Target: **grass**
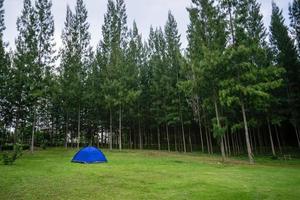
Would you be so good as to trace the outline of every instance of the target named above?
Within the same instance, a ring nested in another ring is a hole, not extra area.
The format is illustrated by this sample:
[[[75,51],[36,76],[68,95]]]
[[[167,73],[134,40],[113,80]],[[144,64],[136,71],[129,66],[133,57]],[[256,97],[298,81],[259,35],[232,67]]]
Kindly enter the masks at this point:
[[[230,160],[225,164],[219,163],[220,157],[209,157],[205,155],[171,153],[152,151],[104,151],[109,162],[104,164],[92,164],[88,165],[72,163],[70,161],[76,150],[50,149],[31,154],[27,151],[13,166],[5,166],[0,163],[0,199],[25,199],[32,200],[39,199],[43,200],[68,199],[76,200],[89,199],[115,199],[119,200],[150,199],[194,199],[198,200],[213,199],[268,199],[272,200],[279,199],[287,200],[291,199],[300,200],[300,160],[284,161],[276,161],[260,158],[256,165],[251,166],[242,160]]]

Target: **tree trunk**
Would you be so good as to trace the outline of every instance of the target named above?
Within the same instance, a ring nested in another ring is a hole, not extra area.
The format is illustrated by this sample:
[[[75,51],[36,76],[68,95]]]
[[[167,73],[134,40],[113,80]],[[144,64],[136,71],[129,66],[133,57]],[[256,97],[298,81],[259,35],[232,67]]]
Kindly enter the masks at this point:
[[[93,146],[94,136],[93,132],[94,131],[90,130],[89,129],[90,133],[89,136],[90,134],[89,146]]]
[[[254,148],[253,147],[252,136],[251,132],[251,128],[248,128],[249,133],[250,145],[251,148],[253,153]]]
[[[201,118],[199,108],[198,109],[198,113],[197,111],[198,117],[198,121],[199,129],[200,137],[201,147],[202,153],[204,153],[204,149],[203,138],[202,127],[201,122]]]
[[[109,147],[111,151],[113,149],[112,138],[113,134],[112,129],[112,121],[113,119],[112,114],[112,110],[110,106],[110,126],[109,141]]]
[[[177,144],[177,131],[175,126],[174,128],[174,137],[175,147],[175,151],[178,151]]]
[[[181,112],[181,125],[182,133],[183,147],[184,153],[186,153],[186,147],[185,134],[183,121],[182,114]]]
[[[153,137],[154,133],[153,135],[152,130],[149,126],[149,131],[148,135],[149,133],[148,138],[148,147],[149,149],[153,149]]]
[[[208,130],[206,126],[205,127],[205,134],[206,138],[207,148],[208,154],[211,154],[210,148],[210,144],[209,139]]]
[[[237,155],[240,155],[241,150],[240,152],[240,146],[239,139],[237,134],[238,134],[240,133],[236,133],[235,136],[235,140],[237,152]]]
[[[212,155],[214,152],[212,142],[212,135],[210,131],[209,132],[209,137],[210,149]],[[208,128],[208,130],[209,130],[209,129]]]
[[[295,131],[297,139],[297,142],[300,149],[300,138],[299,134],[300,134],[298,130],[297,126],[294,126]]]
[[[79,149],[80,145],[80,137],[81,137],[80,132],[81,130],[80,129],[80,125],[81,121],[80,123],[81,117],[80,115],[81,109],[79,104],[78,113],[78,120],[77,129],[78,133],[77,131],[78,136],[76,137],[78,137],[77,140],[77,149]]]
[[[230,137],[233,135],[229,134],[228,135],[228,140],[229,152],[229,156],[233,155],[232,154],[232,150],[233,152],[230,142],[231,142]]]
[[[67,111],[66,122],[66,127],[64,128],[66,128],[65,132],[66,130],[65,137],[65,147],[67,150],[68,146],[68,125],[69,121],[68,123],[69,117],[68,113]]]
[[[267,119],[268,128],[270,140],[271,147],[273,156],[277,156],[276,155],[275,149],[273,141],[271,128],[269,119]]]
[[[231,152],[230,139],[230,134],[227,133],[226,136],[226,142],[228,151],[228,155],[231,156]]]
[[[16,114],[17,112],[16,117],[16,124],[14,132],[14,143],[15,145],[18,141],[18,136],[19,122],[20,118],[19,120],[20,116],[19,118],[19,109],[18,107]]]
[[[224,162],[226,158],[224,147],[224,135],[222,135],[221,138],[221,147],[222,161]],[[218,127],[221,128],[220,120],[219,119],[219,115],[218,108],[216,100],[214,101],[215,109],[215,110],[217,122]]]
[[[166,122],[166,130],[167,142],[168,152],[170,152],[170,147],[169,134],[168,124]]]
[[[235,157],[236,153],[236,148],[234,140],[234,133],[231,133],[231,137],[229,138],[231,138],[232,148],[232,153]]]
[[[149,139],[149,132],[147,131],[147,127],[144,126],[143,128],[144,138],[143,136],[144,141],[144,145],[143,143],[144,147],[142,147],[147,149],[148,145],[149,141],[148,143]]]
[[[225,133],[223,137],[225,150],[225,155],[227,155],[228,157],[229,154],[227,142],[226,133]]]
[[[158,146],[158,150],[161,150],[160,139],[160,128],[161,127],[157,126],[157,136]]]
[[[31,144],[31,153],[35,152],[34,151],[34,142],[35,134],[35,130],[36,118],[35,120],[36,116],[36,112],[34,108],[33,113],[33,118],[32,129]]]
[[[263,151],[262,146],[263,148],[263,142],[262,137],[260,131],[260,130],[261,129],[257,128],[258,139],[259,147],[259,153],[262,153]]]
[[[96,138],[96,142],[97,148],[100,148],[100,137],[98,132],[97,131]],[[102,138],[101,139],[102,141]]]
[[[51,117],[51,132],[49,132],[49,144],[52,148],[53,146],[53,142],[54,128],[54,120],[52,116]]]
[[[122,107],[120,104],[119,111],[119,149],[121,152],[122,148]]]
[[[253,127],[253,141],[254,147],[253,151],[256,153],[257,153],[257,146],[256,133]]]
[[[132,133],[130,128],[129,139],[129,148],[132,149],[133,148],[132,143]]]
[[[138,129],[139,133],[139,147],[141,151],[143,148],[142,134],[141,127],[141,122],[139,117],[139,123],[138,121],[139,125],[138,123],[139,128],[138,126],[139,131]]]
[[[104,147],[104,142],[105,144],[104,137],[104,127],[101,127],[101,147]],[[99,139],[98,144],[100,141]]]
[[[190,127],[189,128],[189,141],[190,147],[190,151],[193,152],[192,142],[191,138],[191,134]]]
[[[250,140],[249,136],[248,127],[247,121],[245,108],[243,103],[241,103],[241,107],[243,116],[244,126],[245,131],[246,143],[248,155],[249,161],[250,164],[254,164],[254,161],[252,152],[250,144]]]
[[[279,137],[278,129],[276,125],[275,124],[275,129],[277,141],[280,153],[282,154],[282,150],[281,143]]]

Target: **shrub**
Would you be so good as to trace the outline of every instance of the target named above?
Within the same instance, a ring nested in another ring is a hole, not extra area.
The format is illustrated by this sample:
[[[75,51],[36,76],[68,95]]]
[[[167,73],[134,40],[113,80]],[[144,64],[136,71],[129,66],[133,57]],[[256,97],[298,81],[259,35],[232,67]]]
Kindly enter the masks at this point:
[[[14,144],[14,149],[12,153],[5,152],[3,155],[3,164],[6,165],[12,165],[20,156],[21,158],[22,152],[22,145],[18,144],[16,144],[15,146]]]

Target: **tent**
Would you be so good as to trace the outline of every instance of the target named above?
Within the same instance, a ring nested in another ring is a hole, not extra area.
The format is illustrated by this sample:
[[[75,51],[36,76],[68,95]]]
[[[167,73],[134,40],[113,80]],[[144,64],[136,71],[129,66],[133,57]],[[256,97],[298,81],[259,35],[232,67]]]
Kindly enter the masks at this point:
[[[85,147],[77,152],[74,157],[73,156],[72,162],[81,163],[89,164],[92,163],[100,163],[107,162],[107,160],[105,156],[98,148],[94,147]]]

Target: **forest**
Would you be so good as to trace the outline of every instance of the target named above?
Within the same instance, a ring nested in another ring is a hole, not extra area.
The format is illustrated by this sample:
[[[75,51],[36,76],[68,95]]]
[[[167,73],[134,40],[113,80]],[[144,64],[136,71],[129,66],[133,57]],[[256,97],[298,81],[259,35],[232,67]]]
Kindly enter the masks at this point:
[[[5,27],[4,21],[5,17],[4,0],[0,0],[0,145],[4,150],[7,145],[18,143],[28,146],[33,153],[35,147],[55,147],[62,146],[69,148],[90,145],[111,149],[146,149],[166,151],[189,152],[198,151],[209,154],[220,154],[223,161],[230,157],[246,155],[250,163],[254,163],[255,155],[268,155],[275,158],[289,152],[299,152],[300,146],[300,0],[293,0],[289,7],[290,22],[286,22],[281,9],[273,1],[271,21],[267,28],[264,22],[260,4],[255,0],[191,0],[191,7],[185,8],[190,20],[187,29],[188,46],[183,49],[176,20],[171,11],[166,11],[167,19],[164,27],[151,26],[149,36],[142,38],[136,23],[128,24],[125,0],[108,0],[102,31],[98,45],[91,44],[91,35],[89,31],[88,11],[83,0],[77,0],[75,8],[67,6],[65,17],[64,28],[61,35],[62,46],[57,48],[54,37],[54,20],[51,0],[24,0],[22,10],[16,23],[18,35],[15,41],[15,50],[8,50],[9,46],[3,38]]]

